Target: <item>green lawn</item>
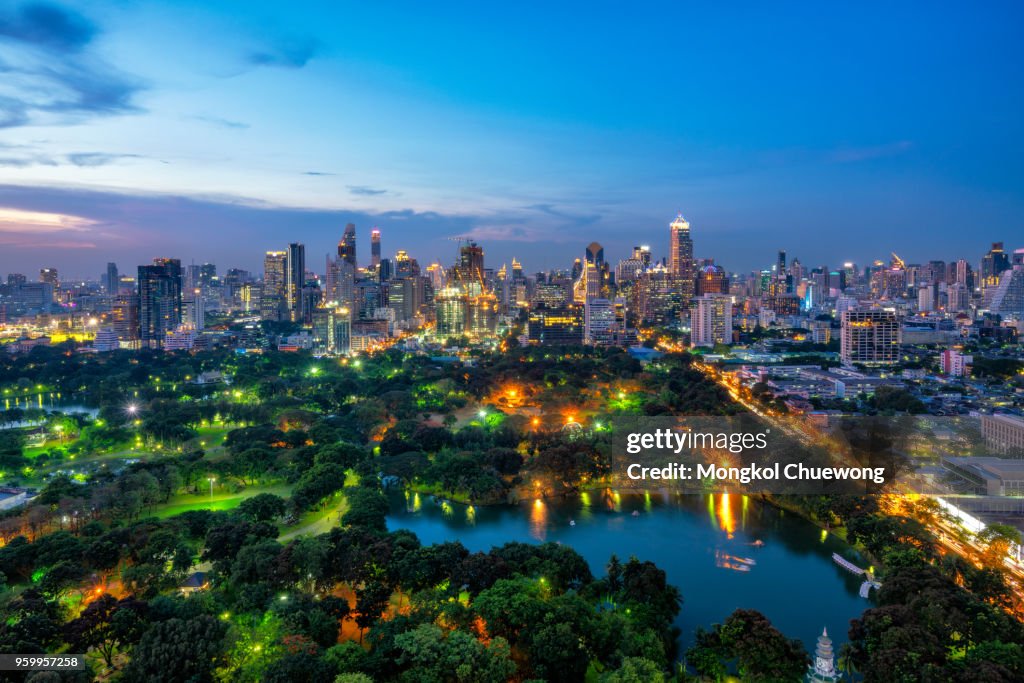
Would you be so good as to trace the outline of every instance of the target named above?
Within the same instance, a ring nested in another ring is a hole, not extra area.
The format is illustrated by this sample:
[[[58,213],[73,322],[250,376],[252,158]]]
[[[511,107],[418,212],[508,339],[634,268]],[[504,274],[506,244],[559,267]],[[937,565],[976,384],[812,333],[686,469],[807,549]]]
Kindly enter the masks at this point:
[[[287,483],[269,486],[251,486],[238,493],[215,491],[212,497],[208,493],[200,494],[180,494],[172,497],[168,503],[161,506],[155,511],[154,515],[161,518],[170,517],[187,511],[204,509],[213,510],[227,510],[235,508],[245,499],[263,493],[270,493],[286,498],[290,495],[291,488]]]

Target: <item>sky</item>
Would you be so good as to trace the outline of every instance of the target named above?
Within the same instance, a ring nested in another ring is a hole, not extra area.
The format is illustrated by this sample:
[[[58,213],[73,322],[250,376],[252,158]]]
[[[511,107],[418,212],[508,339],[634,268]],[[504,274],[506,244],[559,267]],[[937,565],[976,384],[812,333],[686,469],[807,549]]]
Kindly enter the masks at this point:
[[[779,248],[810,266],[886,259],[893,250],[909,262],[966,257],[977,262],[993,240],[1024,248],[1024,5],[1018,2],[959,3],[661,2],[281,2],[274,0],[91,0],[79,2],[5,0],[0,3],[0,276],[54,265],[67,276],[96,278],[110,260],[127,272],[157,256],[260,271],[263,253],[295,240],[306,244],[308,264],[319,271],[349,221],[358,226],[360,261],[369,259],[369,229],[380,227],[385,256],[403,248],[422,262],[453,262],[459,236],[480,240],[490,267],[517,257],[529,272],[568,266],[595,239],[613,264],[637,244],[650,244],[656,257],[668,254],[668,225],[679,211],[690,221],[697,254],[738,273],[771,265]]]

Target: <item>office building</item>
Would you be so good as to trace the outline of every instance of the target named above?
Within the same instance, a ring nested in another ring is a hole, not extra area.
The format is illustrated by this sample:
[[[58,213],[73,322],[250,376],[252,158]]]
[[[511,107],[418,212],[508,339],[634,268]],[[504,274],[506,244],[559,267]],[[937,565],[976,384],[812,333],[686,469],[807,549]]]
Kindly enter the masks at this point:
[[[356,240],[356,236],[355,225],[352,223],[348,223],[345,228],[343,235],[337,246],[338,257],[351,265],[353,269],[357,269]]]
[[[288,319],[293,322],[303,322],[303,305],[302,294],[305,283],[305,246],[300,243],[290,243],[286,252],[285,289],[285,305]]]
[[[281,320],[285,312],[286,291],[287,251],[269,251],[265,253],[263,282],[261,292],[261,318],[268,320]]]
[[[352,322],[350,309],[330,302],[325,306],[315,309],[313,313],[313,350],[317,353],[333,355],[348,355],[351,351]]]
[[[528,338],[531,343],[543,345],[578,345],[583,343],[584,331],[584,322],[583,307],[576,305],[568,305],[560,308],[548,308],[544,306],[539,306],[530,311],[528,327]]]
[[[987,254],[983,257],[981,267],[981,284],[983,288],[987,288],[995,286],[999,284],[1002,273],[1011,267],[1009,255],[1004,250],[1003,242],[994,242]]]
[[[695,294],[695,269],[693,257],[693,244],[689,224],[680,213],[670,225],[670,240],[669,271],[671,275],[678,279],[680,294],[686,305]]]
[[[841,318],[841,359],[844,364],[858,363],[868,365],[879,365],[898,363],[901,338],[901,326],[899,316],[892,309],[855,309],[843,312]]]
[[[138,267],[139,328],[141,332],[139,336],[143,346],[162,347],[167,335],[177,329],[182,321],[182,272],[179,259],[159,258],[153,260],[153,265]]]
[[[721,294],[707,294],[694,299],[690,308],[691,336],[691,346],[707,346],[712,347],[718,344],[732,344],[732,302],[730,296]]]
[[[982,436],[987,446],[994,452],[1016,458],[1024,458],[1024,418],[1017,416],[1005,414],[981,415],[981,426]]]
[[[103,284],[108,294],[116,294],[119,292],[120,284],[118,268],[115,262],[108,262],[107,265]]]
[[[611,300],[604,298],[594,298],[587,301],[584,306],[584,343],[589,345],[606,346],[614,344],[619,329],[616,314],[616,307]]]
[[[379,268],[381,261],[381,233],[379,229],[375,228],[371,230],[371,266],[375,269]]]

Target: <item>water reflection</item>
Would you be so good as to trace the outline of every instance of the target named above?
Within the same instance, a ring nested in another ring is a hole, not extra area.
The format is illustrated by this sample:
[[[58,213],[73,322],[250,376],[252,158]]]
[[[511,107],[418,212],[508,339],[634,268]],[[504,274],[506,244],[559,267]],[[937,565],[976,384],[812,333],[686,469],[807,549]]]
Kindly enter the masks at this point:
[[[588,491],[566,501],[535,497],[514,506],[468,506],[410,492],[406,497],[395,491],[389,529],[409,528],[426,544],[458,540],[472,552],[485,551],[508,542],[559,542],[571,547],[586,558],[595,574],[601,574],[612,552],[624,560],[632,555],[654,562],[668,571],[668,579],[683,591],[686,603],[676,624],[683,633],[683,648],[691,644],[694,627],[720,623],[737,607],[756,609],[766,614],[779,628],[813,648],[823,626],[844,634],[850,622],[872,603],[858,597],[859,579],[838,567],[830,558],[834,551],[850,556],[850,548],[833,534],[826,534],[806,521],[739,494],[725,495],[676,495],[660,490],[644,492],[618,492],[608,488]]]
[[[726,532],[728,539],[733,539],[736,525],[733,514],[731,497],[729,493],[721,493],[719,501],[718,514],[721,530]]]
[[[544,501],[538,498],[534,502],[530,509],[530,535],[535,539],[539,541],[544,541],[547,536],[548,510],[547,506]]]

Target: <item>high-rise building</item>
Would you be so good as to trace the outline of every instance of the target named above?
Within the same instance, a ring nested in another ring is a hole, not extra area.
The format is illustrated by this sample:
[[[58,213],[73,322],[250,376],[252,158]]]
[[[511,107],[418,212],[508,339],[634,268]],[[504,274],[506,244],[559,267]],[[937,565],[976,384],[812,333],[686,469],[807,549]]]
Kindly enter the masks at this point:
[[[268,320],[281,320],[285,314],[286,291],[287,251],[269,251],[265,253],[264,268],[264,274],[261,295],[261,318]]]
[[[938,285],[932,284],[927,284],[918,288],[917,292],[918,296],[917,308],[919,312],[930,312],[936,310],[937,306],[937,301]]]
[[[681,212],[670,225],[670,241],[669,272],[678,279],[682,299],[686,304],[694,296],[695,288],[695,268],[693,258],[693,245],[689,223],[683,217]]]
[[[379,229],[375,228],[371,230],[371,266],[375,268],[379,267],[381,260],[381,233]]]
[[[691,304],[691,346],[708,346],[712,347],[718,344],[732,344],[732,305],[731,296],[720,294],[707,294],[694,299]]]
[[[288,245],[286,260],[285,301],[289,321],[298,322],[303,321],[303,310],[302,293],[305,282],[305,249],[302,243],[292,243]]]
[[[205,299],[203,295],[203,291],[201,287],[197,287],[185,293],[183,297],[183,322],[194,330],[199,331],[203,330],[205,326]]]
[[[643,264],[643,268],[646,269],[651,266],[651,250],[649,245],[642,245],[638,246],[633,246],[632,258],[640,260]]]
[[[982,258],[981,271],[982,286],[986,288],[998,285],[1002,273],[1010,268],[1010,262],[1009,255],[1004,251],[1003,242],[994,242],[988,253]]]
[[[663,266],[659,265],[640,274],[634,290],[635,301],[633,308],[640,321],[661,326],[679,323],[688,298],[684,300],[681,278],[673,274]]]
[[[575,302],[582,304],[587,301],[601,296],[601,265],[591,261],[589,257],[589,248],[588,251],[588,258],[584,261],[582,269],[579,276],[573,284],[573,297]]]
[[[1020,318],[1024,318],[1024,265],[1015,265],[1009,269],[1002,272],[998,284],[986,290],[986,308],[991,312]]]
[[[117,294],[119,290],[119,275],[116,263],[108,261],[106,269],[105,279],[103,284],[109,294]]]
[[[725,294],[729,293],[729,285],[727,276],[724,269],[721,266],[710,264],[698,270],[698,277],[696,283],[696,295],[701,296],[707,294]]]
[[[350,353],[351,347],[351,314],[348,308],[331,304],[313,310],[313,322],[314,352],[335,355],[346,355]]]
[[[59,287],[59,278],[57,268],[42,268],[40,271],[39,281],[51,285],[55,292]]]
[[[338,244],[338,257],[349,263],[354,269],[357,268],[356,239],[355,225],[349,222],[346,226],[342,237]]]
[[[454,281],[466,294],[474,295],[482,292],[484,285],[484,249],[476,243],[470,241],[460,247],[458,263],[453,270]]]
[[[973,355],[963,354],[960,350],[954,349],[946,349],[941,352],[939,360],[942,373],[946,375],[961,377],[966,375],[968,369],[973,362]]]
[[[334,258],[328,256],[326,263],[325,289],[324,294],[325,301],[336,303],[351,310],[355,310],[355,268],[350,262],[340,257]]]
[[[893,364],[898,362],[901,339],[901,326],[899,317],[893,309],[856,309],[843,312],[841,318],[841,359],[844,364],[859,363],[869,365]]]
[[[467,295],[458,287],[445,287],[435,293],[434,299],[436,323],[435,328],[435,336],[444,339],[452,337],[460,337],[466,333],[466,323],[468,300]]]
[[[614,344],[616,336],[618,330],[615,305],[611,300],[602,298],[594,298],[587,301],[584,306],[584,343],[589,345],[606,346]]]
[[[529,312],[528,337],[530,342],[543,345],[580,345],[583,341],[584,331],[583,306],[570,305],[558,308],[549,308],[540,305]]]
[[[141,340],[144,346],[161,347],[166,336],[178,328],[182,321],[182,271],[179,259],[159,258],[153,260],[153,265],[138,267],[139,327]]]
[[[132,294],[123,293],[115,296],[111,317],[113,324],[113,328],[120,344],[124,348],[138,348],[140,328],[139,321],[139,296]]]

